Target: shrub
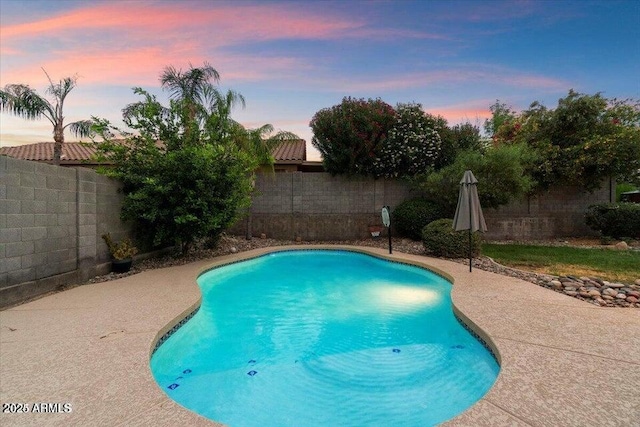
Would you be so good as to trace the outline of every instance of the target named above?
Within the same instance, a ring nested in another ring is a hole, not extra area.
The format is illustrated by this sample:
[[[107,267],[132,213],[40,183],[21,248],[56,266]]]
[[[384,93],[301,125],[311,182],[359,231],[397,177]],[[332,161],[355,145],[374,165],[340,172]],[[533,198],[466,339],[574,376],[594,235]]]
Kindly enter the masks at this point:
[[[640,238],[640,204],[632,203],[601,203],[589,207],[585,216],[586,224],[592,229],[599,232],[605,236],[617,238]]]
[[[427,252],[433,255],[451,258],[464,258],[469,256],[469,242],[468,231],[454,231],[453,226],[453,220],[449,219],[440,219],[430,223],[423,228],[422,233],[422,241]],[[474,257],[480,255],[481,245],[481,238],[478,232],[472,233],[472,254]]]
[[[382,143],[386,140],[389,131],[396,121],[396,113],[393,107],[379,99],[357,99],[344,97],[341,104],[320,110],[315,114],[310,123],[313,133],[312,144],[322,155],[325,170],[333,175],[339,174],[356,175],[375,175],[374,161]]]
[[[387,139],[382,143],[374,163],[376,177],[396,178],[401,177],[411,177],[433,168],[440,155],[441,139],[437,131],[432,127],[420,104],[398,104],[396,109],[397,115],[396,122],[389,131]]]
[[[442,216],[441,212],[437,204],[425,199],[418,198],[404,201],[397,206],[393,213],[394,226],[399,234],[415,240],[420,240],[422,236],[422,230],[426,225]]]
[[[484,153],[472,150],[466,150],[458,153],[453,163],[436,172],[416,179],[416,186],[431,200],[437,201],[441,207],[443,216],[453,215],[456,209],[460,187],[459,182],[466,170],[471,170],[479,181],[477,188],[482,208],[496,208],[519,198],[523,196],[532,189],[533,183],[528,175],[527,171],[536,161],[535,153],[528,147],[524,145],[492,147]]]

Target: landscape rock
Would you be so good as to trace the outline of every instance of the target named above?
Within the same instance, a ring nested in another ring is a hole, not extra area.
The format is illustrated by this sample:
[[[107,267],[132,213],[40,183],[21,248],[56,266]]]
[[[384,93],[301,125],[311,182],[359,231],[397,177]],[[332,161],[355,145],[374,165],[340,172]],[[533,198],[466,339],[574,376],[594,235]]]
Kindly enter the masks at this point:
[[[615,248],[619,250],[627,250],[629,249],[629,245],[624,241],[622,241],[614,245]]]
[[[560,281],[556,280],[552,280],[549,282],[552,287],[557,289],[561,289],[562,287],[562,283]]]

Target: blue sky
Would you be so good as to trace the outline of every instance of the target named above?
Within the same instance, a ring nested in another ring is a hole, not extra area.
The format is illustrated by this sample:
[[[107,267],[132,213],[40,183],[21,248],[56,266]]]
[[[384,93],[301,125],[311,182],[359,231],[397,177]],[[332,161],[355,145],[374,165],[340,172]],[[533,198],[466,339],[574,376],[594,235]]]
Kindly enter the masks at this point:
[[[316,111],[339,103],[344,96],[380,98],[393,105],[399,102],[420,102],[426,111],[444,116],[451,124],[467,121],[481,125],[489,113],[489,107],[497,98],[519,111],[537,99],[550,108],[572,88],[583,93],[601,92],[608,98],[640,98],[640,2],[636,1],[314,1],[226,2],[194,1],[24,1],[0,0],[0,85],[25,82],[43,94],[47,81],[41,66],[55,79],[78,74],[78,84],[65,103],[67,121],[99,116],[119,124],[123,106],[137,100],[130,88],[140,86],[164,98],[157,81],[163,66],[187,67],[208,61],[221,73],[221,88],[240,91],[247,100],[246,110],[237,109],[233,117],[250,128],[271,122],[277,129],[293,131],[311,143],[312,132],[307,125]],[[27,121],[2,113],[0,117],[0,146],[53,140],[47,120]],[[309,148],[310,159],[318,156]]]

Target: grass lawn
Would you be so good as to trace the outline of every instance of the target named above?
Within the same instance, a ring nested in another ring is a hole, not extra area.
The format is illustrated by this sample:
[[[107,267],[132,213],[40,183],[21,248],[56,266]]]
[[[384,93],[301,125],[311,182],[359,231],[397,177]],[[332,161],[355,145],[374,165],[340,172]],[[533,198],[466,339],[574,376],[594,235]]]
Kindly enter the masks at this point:
[[[483,255],[489,256],[499,263],[508,266],[524,270],[557,275],[592,276],[601,278],[605,280],[631,283],[640,278],[640,251],[624,250],[624,251],[609,249],[542,246],[513,244],[494,244],[484,243],[482,249]]]

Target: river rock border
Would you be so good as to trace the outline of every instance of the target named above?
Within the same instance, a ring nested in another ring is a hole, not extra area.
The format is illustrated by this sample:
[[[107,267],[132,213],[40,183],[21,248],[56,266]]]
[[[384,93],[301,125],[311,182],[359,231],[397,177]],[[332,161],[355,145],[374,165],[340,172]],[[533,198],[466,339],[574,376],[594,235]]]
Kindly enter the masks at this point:
[[[555,276],[533,273],[504,266],[487,257],[474,259],[474,264],[477,268],[521,279],[582,300],[601,307],[629,307],[640,308],[640,278],[633,284],[626,284],[606,281],[599,278],[589,277],[561,276]]]

